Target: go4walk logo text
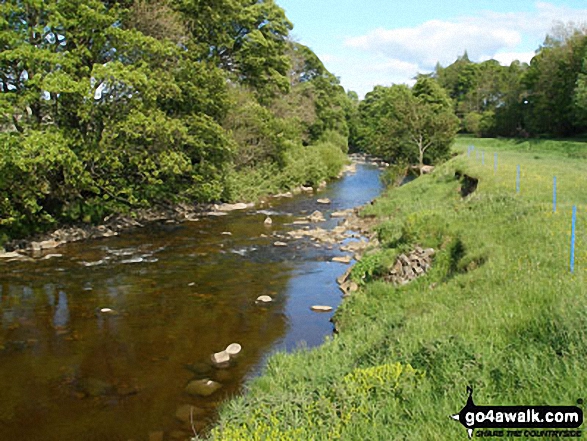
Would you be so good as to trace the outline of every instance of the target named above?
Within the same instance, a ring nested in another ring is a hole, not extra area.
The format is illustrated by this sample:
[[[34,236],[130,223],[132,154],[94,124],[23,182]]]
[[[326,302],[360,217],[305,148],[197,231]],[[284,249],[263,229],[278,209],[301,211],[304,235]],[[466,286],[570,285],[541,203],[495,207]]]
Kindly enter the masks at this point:
[[[522,436],[526,438],[539,437],[543,438],[580,437],[582,432],[578,430],[571,431],[549,430],[544,431],[530,430],[528,429],[578,429],[583,422],[583,410],[576,406],[478,406],[474,404],[472,396],[473,389],[467,386],[468,398],[466,404],[459,413],[450,417],[460,422],[467,430],[470,439],[472,437],[475,429],[507,429],[482,432],[478,432],[478,436],[484,437],[484,433],[493,437],[511,437]]]

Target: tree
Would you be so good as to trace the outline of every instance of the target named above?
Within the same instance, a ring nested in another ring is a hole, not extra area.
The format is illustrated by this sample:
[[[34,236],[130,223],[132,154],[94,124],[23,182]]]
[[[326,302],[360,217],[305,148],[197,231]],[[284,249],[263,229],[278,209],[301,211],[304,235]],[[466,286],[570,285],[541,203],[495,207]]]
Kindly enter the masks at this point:
[[[435,162],[445,158],[458,128],[458,120],[452,111],[452,103],[446,93],[433,78],[420,77],[411,91],[407,86],[399,85],[388,87],[378,86],[366,96],[359,106],[360,121],[358,130],[358,143],[364,150],[394,162],[417,162],[421,170],[425,162]]]

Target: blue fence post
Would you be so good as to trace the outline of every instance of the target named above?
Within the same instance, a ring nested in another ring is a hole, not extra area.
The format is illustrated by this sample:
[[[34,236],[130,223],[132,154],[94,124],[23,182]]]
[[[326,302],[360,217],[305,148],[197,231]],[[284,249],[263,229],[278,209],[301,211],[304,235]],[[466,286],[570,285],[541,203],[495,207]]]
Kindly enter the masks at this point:
[[[497,153],[494,153],[494,172],[498,171],[497,170],[497,166],[498,160]]]
[[[576,220],[576,206],[573,206],[572,219],[571,243],[570,258],[570,272],[574,274],[575,247],[575,242]]]
[[[553,213],[556,213],[557,192],[557,180],[556,176],[554,176],[553,181]]]
[[[520,193],[520,165],[517,165],[516,183],[516,192],[519,193]]]

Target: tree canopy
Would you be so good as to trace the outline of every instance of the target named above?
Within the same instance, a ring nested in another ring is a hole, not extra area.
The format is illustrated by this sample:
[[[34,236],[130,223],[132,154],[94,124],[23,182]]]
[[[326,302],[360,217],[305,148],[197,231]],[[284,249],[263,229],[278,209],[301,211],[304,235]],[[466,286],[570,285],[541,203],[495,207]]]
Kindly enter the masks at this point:
[[[291,152],[336,138],[339,152],[347,148],[349,100],[343,88],[309,48],[292,41],[288,35],[293,25],[273,0],[130,0],[119,2],[92,0],[8,0],[0,5],[0,239],[27,234],[59,222],[98,221],[109,213],[180,200],[211,201],[232,198],[227,182],[228,174],[253,167],[276,166],[279,171],[287,169]],[[296,179],[306,182],[303,172]],[[345,139],[342,143],[334,134]]]

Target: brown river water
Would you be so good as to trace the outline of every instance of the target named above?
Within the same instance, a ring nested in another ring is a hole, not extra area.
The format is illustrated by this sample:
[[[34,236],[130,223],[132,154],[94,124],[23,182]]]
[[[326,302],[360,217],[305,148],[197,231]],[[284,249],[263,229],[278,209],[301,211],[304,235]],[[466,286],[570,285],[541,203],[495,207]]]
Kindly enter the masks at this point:
[[[175,417],[181,405],[194,405],[196,430],[203,431],[213,423],[218,405],[241,390],[246,381],[261,373],[267,357],[274,352],[319,345],[333,330],[330,313],[313,313],[309,307],[315,304],[337,306],[342,298],[335,280],[349,266],[329,261],[342,253],[336,248],[317,247],[309,240],[291,240],[286,247],[273,247],[274,238],[261,235],[282,234],[301,226],[290,223],[318,209],[324,212],[327,220],[318,226],[332,229],[338,220],[329,218],[328,213],[365,204],[380,194],[379,170],[375,166],[358,164],[357,172],[330,184],[320,195],[302,195],[273,202],[263,210],[257,208],[175,225],[156,224],[112,238],[68,244],[52,251],[63,256],[32,262],[0,262],[0,441],[108,441],[112,440],[189,439],[192,425]],[[229,369],[214,369],[209,357],[235,341],[244,348],[236,362]],[[190,380],[205,378],[217,381],[223,386],[209,397],[193,397],[184,391]],[[256,305],[255,298],[267,294],[276,300],[267,306]],[[329,206],[316,204],[317,197],[333,200]],[[274,221],[270,228],[262,223],[268,213]],[[101,313],[102,308],[111,308],[115,313]]]

